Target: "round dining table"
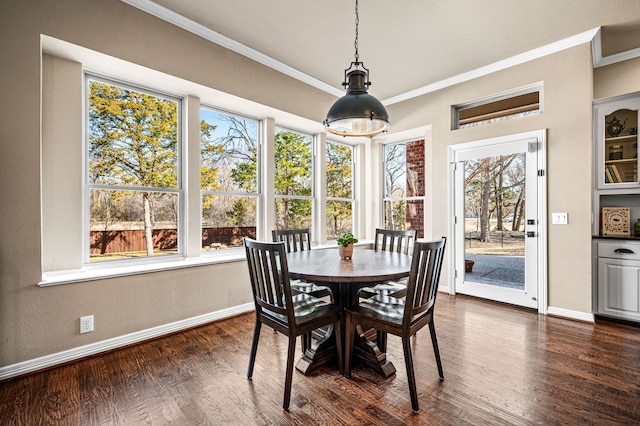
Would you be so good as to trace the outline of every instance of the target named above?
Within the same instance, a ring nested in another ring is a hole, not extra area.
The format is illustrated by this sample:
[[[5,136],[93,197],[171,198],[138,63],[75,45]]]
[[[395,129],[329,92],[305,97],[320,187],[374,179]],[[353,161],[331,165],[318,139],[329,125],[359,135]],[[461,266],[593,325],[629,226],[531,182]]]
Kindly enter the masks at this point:
[[[342,259],[335,249],[315,249],[288,253],[287,260],[290,278],[304,280],[327,286],[332,290],[335,302],[341,307],[342,312],[341,321],[343,346],[344,348],[344,310],[359,303],[358,290],[363,287],[369,287],[381,282],[400,279],[409,275],[411,264],[411,256],[401,253],[361,248],[356,248],[350,260]],[[394,365],[386,357],[384,349],[377,346],[377,333],[373,330],[358,330],[354,351],[354,356],[387,378],[396,372]],[[296,365],[297,369],[306,374],[336,357],[335,335],[331,327],[318,335],[318,342],[306,351]]]

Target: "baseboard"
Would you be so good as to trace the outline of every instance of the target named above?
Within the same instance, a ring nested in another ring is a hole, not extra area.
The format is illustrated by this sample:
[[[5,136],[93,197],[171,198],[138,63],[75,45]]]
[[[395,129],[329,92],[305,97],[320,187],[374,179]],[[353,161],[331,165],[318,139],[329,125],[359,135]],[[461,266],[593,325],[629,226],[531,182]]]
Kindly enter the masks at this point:
[[[51,367],[82,358],[162,336],[233,316],[249,312],[255,310],[255,304],[249,303],[198,316],[155,327],[102,341],[18,363],[6,366],[0,368],[0,381]]]
[[[594,323],[595,322],[595,318],[594,314],[560,308],[549,306],[547,309],[547,315],[567,318],[577,320]]]

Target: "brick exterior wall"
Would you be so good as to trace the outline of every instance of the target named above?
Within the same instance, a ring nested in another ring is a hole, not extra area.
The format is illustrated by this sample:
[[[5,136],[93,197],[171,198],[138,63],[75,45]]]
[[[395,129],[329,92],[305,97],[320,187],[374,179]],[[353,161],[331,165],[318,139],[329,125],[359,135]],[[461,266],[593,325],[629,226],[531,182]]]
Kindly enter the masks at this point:
[[[425,192],[425,172],[424,168],[425,162],[425,152],[424,148],[425,144],[425,140],[417,140],[419,141],[408,142],[406,146],[407,174],[407,197],[416,196],[424,196]],[[421,201],[408,201],[406,211],[407,229],[414,229],[418,231],[418,238],[424,238],[424,203]]]

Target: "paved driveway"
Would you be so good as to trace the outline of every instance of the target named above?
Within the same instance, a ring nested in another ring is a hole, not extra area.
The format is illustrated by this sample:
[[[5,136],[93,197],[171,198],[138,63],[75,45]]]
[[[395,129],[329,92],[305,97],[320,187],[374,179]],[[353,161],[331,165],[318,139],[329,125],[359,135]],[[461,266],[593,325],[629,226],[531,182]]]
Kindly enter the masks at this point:
[[[525,260],[524,256],[507,256],[491,255],[467,254],[464,258],[474,261],[473,272],[466,274],[466,280],[469,281],[494,285],[524,290],[525,274]]]

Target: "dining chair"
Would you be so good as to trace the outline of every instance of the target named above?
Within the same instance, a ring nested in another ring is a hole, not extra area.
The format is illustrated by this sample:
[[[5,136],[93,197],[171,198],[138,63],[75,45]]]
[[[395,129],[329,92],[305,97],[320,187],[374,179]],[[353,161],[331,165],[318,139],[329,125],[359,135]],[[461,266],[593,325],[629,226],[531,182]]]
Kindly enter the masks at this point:
[[[405,299],[388,296],[380,298],[371,298],[362,300],[359,304],[346,310],[345,323],[346,337],[344,374],[348,379],[351,375],[354,339],[357,324],[363,329],[374,328],[384,333],[392,334],[401,337],[402,342],[412,407],[414,412],[418,412],[419,407],[410,341],[410,337],[427,324],[429,328],[440,380],[444,380],[443,368],[439,351],[434,323],[434,311],[446,242],[446,236],[439,240],[430,242],[416,242],[414,246],[410,273]]]
[[[310,233],[308,228],[290,229],[285,230],[277,229],[272,230],[272,240],[276,242],[283,241],[287,252],[288,253],[309,250],[311,250],[311,243]],[[305,293],[319,298],[324,297],[329,297],[331,301],[334,301],[334,295],[330,288],[318,285],[314,283],[297,279],[299,280],[291,280],[291,288],[293,294]],[[313,333],[308,333],[302,337],[302,352],[305,353],[312,345],[313,337]],[[323,338],[327,330],[318,330],[315,332],[318,340]]]
[[[390,251],[407,254],[410,254],[414,244],[417,239],[417,230],[390,230],[377,228],[375,233],[374,250],[379,251]],[[370,287],[365,287],[360,290],[360,297],[370,298],[368,297],[383,296],[404,297],[406,293],[408,278],[395,281],[386,281]]]
[[[296,341],[297,337],[320,327],[333,326],[336,334],[336,342],[339,370],[343,372],[340,320],[340,307],[334,303],[303,293],[293,295],[290,284],[285,246],[284,242],[260,242],[246,237],[244,242],[256,313],[256,319],[247,374],[248,379],[252,379],[262,323],[288,337],[288,344],[283,409],[289,410]]]

